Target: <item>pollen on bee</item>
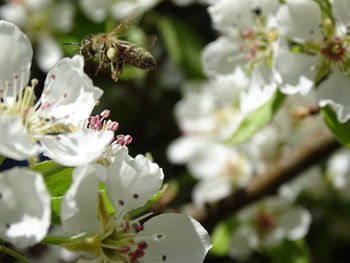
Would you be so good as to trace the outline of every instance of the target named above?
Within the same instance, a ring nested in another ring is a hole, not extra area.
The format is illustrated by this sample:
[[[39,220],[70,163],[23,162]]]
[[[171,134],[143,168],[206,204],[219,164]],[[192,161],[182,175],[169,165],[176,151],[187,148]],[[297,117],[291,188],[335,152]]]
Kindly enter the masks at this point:
[[[116,49],[112,47],[108,49],[107,52],[107,57],[112,61],[116,61],[117,55]]]

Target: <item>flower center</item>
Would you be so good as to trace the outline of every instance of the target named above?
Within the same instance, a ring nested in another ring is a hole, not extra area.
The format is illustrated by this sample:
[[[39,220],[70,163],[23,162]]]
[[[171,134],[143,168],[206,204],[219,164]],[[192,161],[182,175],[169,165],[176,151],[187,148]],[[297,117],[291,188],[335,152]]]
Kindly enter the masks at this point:
[[[276,219],[274,215],[270,212],[265,209],[261,209],[258,214],[256,220],[256,226],[259,233],[264,234],[265,234],[271,230],[276,224]]]
[[[113,217],[106,227],[104,234],[100,237],[101,241],[100,246],[100,257],[104,260],[101,262],[113,262],[117,263],[132,262],[138,262],[138,258],[139,259],[143,257],[148,246],[148,245],[144,240],[140,241],[137,240],[136,235],[143,230],[143,225],[131,221],[126,219],[122,220],[115,217]]]
[[[57,119],[53,118],[49,118],[40,114],[39,108],[45,109],[51,106],[48,103],[42,102],[41,98],[37,99],[35,93],[35,89],[38,84],[38,79],[32,79],[30,86],[25,86],[24,80],[25,70],[23,70],[20,75],[14,73],[12,81],[7,81],[2,86],[0,83],[0,114],[17,116],[22,122],[32,140],[35,142],[43,136],[43,135],[48,134],[60,133],[65,131],[69,131],[69,127],[59,124]]]
[[[89,117],[87,127],[94,130],[110,130],[114,132],[118,130],[119,126],[119,123],[115,121],[107,120],[105,119],[109,118],[110,114],[111,114],[110,110],[106,109],[99,114],[94,116]],[[124,135],[120,134],[111,140],[110,145],[117,144],[123,145],[121,146],[128,145],[132,142],[132,137],[129,135]]]
[[[326,37],[325,37],[323,41],[324,42],[324,46],[321,50],[321,53],[329,60],[334,62],[338,62],[344,59],[344,55],[346,54],[347,48],[346,50],[345,43],[338,37],[334,37],[334,39],[330,39]]]
[[[273,44],[278,38],[278,32],[275,30],[268,30],[263,22],[257,19],[258,22],[254,28],[252,27],[245,30],[241,31],[240,36],[242,43],[239,48],[241,52],[245,52],[245,58],[247,62],[246,69],[249,73],[250,72],[261,63],[264,62],[270,67],[272,66]]]

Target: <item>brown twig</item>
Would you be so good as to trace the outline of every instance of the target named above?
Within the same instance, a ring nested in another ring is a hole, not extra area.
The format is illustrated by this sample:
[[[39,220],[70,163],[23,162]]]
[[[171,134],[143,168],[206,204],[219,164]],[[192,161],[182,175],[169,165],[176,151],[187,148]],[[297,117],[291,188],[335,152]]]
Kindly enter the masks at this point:
[[[316,164],[331,154],[341,146],[329,132],[325,130],[322,130],[313,138],[306,141],[293,150],[287,157],[274,164],[273,167],[264,174],[256,177],[245,187],[233,193],[229,196],[221,200],[215,204],[204,208],[197,208],[192,205],[188,205],[185,209],[187,213],[191,211],[191,215],[203,224],[203,225],[210,233],[216,224],[235,212],[240,209],[268,195],[274,194],[282,184],[297,176],[298,174]]]

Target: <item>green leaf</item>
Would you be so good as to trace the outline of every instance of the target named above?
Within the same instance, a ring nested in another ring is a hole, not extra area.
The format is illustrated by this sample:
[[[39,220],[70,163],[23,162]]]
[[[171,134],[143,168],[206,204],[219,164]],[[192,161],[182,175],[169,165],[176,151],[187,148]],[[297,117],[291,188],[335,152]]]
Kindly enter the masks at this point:
[[[164,16],[159,18],[157,25],[162,37],[162,39],[168,52],[172,58],[178,66],[188,78],[203,78],[203,74],[201,60],[201,50],[203,49],[204,45],[196,32],[192,30],[190,26],[182,21],[178,19],[172,17]]]
[[[307,247],[304,241],[305,240],[301,240],[291,241],[286,240],[281,243],[275,247],[266,250],[272,262],[277,263],[310,263],[311,261],[308,248]]]
[[[63,196],[70,186],[72,181],[72,172],[73,168],[62,166],[52,161],[45,161],[34,166],[33,169],[39,172],[43,175],[47,188],[51,195],[52,201],[52,219],[53,223],[58,224],[60,216],[60,202]]]
[[[350,120],[344,123],[339,122],[336,114],[333,110],[329,105],[326,106],[321,108],[322,115],[324,120],[332,132],[341,143],[345,146],[349,148],[350,148]]]
[[[230,247],[230,242],[232,235],[233,230],[238,226],[238,222],[236,218],[235,217],[231,217],[225,221],[218,224],[215,228],[212,235],[213,246],[210,252],[218,256],[224,256],[228,254]]]
[[[236,144],[241,143],[247,140],[253,136],[257,132],[267,124],[273,117],[276,112],[282,104],[284,100],[285,96],[278,89],[273,95],[271,99],[263,105],[254,111],[248,114],[242,122],[239,127],[228,140],[225,141],[226,143],[231,144]]]

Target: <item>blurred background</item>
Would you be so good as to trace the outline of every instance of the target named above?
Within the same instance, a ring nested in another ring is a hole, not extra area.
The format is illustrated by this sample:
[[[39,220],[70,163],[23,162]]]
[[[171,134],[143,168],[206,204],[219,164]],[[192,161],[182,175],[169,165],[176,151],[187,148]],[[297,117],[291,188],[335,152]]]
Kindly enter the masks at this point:
[[[85,35],[112,31],[127,15],[129,11],[137,7],[143,10],[141,19],[121,38],[141,46],[153,54],[158,64],[156,69],[147,71],[126,65],[117,83],[112,80],[108,66],[95,76],[96,61],[87,61],[85,67],[94,84],[104,90],[104,94],[92,115],[98,114],[105,109],[111,110],[110,120],[118,121],[120,125],[117,133],[131,135],[133,140],[129,147],[130,156],[150,153],[155,161],[162,167],[170,190],[168,207],[175,207],[192,202],[192,191],[199,180],[185,164],[175,164],[168,158],[169,145],[185,133],[179,126],[175,111],[179,101],[182,100],[187,88],[207,82],[208,78],[204,72],[201,57],[203,48],[220,35],[213,27],[211,19],[207,11],[208,4],[198,0],[125,0],[121,1],[96,0],[66,1],[44,0],[13,0],[0,2],[0,18],[14,22],[28,35],[32,42],[34,53],[32,76],[39,79],[39,85],[43,86],[48,71],[60,58],[78,53],[76,45],[62,45],[69,42],[79,43]],[[304,193],[299,194],[293,201],[306,208],[312,216],[312,222],[306,238],[294,244],[286,242],[277,249],[256,251],[248,258],[240,261],[225,248],[230,246],[230,240],[227,236],[218,234],[214,241],[218,242],[215,249],[210,252],[205,261],[207,263],[221,263],[244,262],[256,263],[273,262],[285,262],[304,263],[308,262],[329,263],[350,263],[350,199],[340,194],[325,175],[329,171],[327,160],[318,166],[319,172],[325,179],[327,190],[315,195]],[[34,256],[33,262],[40,262],[40,256],[46,248],[38,245],[29,252]],[[237,227],[234,213],[229,224],[230,231]],[[12,262],[8,257],[0,257],[0,262]],[[311,183],[311,193],[314,187],[319,188]],[[348,168],[346,176],[350,173]]]

